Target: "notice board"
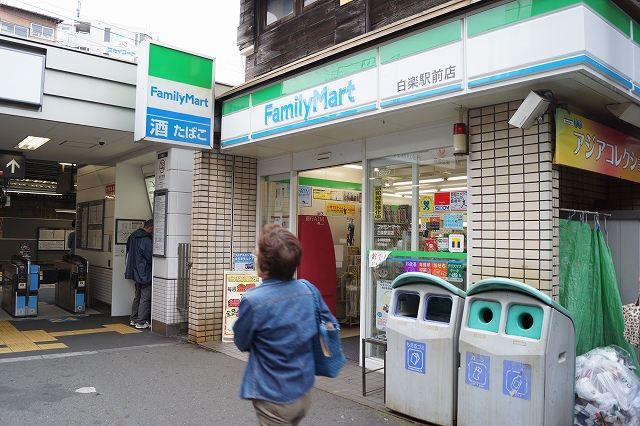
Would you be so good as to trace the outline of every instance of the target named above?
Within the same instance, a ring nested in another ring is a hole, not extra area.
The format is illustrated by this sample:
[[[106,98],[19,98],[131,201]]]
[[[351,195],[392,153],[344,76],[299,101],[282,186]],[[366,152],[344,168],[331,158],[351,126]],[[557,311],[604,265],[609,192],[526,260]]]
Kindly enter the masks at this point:
[[[153,231],[153,256],[164,257],[166,252],[166,243],[167,231],[166,227],[167,211],[167,199],[168,191],[165,189],[161,190],[156,190],[154,193],[154,199],[153,218],[154,222]]]
[[[96,250],[103,250],[104,210],[104,199],[79,203],[77,207],[76,224],[76,248]]]

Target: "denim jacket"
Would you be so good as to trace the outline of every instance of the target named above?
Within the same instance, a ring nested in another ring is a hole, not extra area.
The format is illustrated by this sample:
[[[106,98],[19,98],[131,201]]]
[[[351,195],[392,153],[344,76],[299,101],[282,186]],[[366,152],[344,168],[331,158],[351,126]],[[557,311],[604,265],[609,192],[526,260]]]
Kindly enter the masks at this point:
[[[249,351],[249,357],[240,390],[240,398],[264,400],[278,404],[290,404],[303,396],[313,387],[315,369],[312,348],[312,339],[317,333],[314,298],[306,284],[296,280],[283,281],[276,279],[267,279],[258,287],[250,289],[245,295],[240,304],[238,318],[233,327],[235,345],[242,351]],[[318,292],[314,287],[320,302],[321,317],[326,321],[336,321]]]

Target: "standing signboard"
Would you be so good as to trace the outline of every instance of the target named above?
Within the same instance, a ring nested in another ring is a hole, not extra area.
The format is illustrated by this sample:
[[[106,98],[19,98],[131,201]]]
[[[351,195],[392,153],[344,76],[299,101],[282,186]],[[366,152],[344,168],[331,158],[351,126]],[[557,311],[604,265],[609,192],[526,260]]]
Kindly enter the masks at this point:
[[[248,272],[224,271],[224,311],[223,320],[222,341],[233,341],[233,326],[237,320],[238,316],[238,312],[241,300],[246,292],[259,284],[259,278],[256,272]]]
[[[169,143],[181,146],[200,148],[211,148],[213,144],[213,132],[215,68],[215,59],[207,56],[179,50],[152,40],[145,40],[146,46],[142,47],[138,64],[134,139],[148,141]]]

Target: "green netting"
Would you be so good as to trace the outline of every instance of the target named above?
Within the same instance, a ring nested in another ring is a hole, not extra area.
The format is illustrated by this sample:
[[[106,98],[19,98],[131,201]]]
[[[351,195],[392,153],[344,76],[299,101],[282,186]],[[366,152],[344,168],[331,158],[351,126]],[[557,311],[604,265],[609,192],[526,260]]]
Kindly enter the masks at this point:
[[[626,350],[631,356],[633,364],[638,365],[634,349],[623,337],[624,325],[621,302],[612,257],[601,231],[579,221],[560,220],[559,270],[560,286],[559,303],[572,314],[576,329],[576,354],[581,355],[594,348],[606,346],[614,344]]]

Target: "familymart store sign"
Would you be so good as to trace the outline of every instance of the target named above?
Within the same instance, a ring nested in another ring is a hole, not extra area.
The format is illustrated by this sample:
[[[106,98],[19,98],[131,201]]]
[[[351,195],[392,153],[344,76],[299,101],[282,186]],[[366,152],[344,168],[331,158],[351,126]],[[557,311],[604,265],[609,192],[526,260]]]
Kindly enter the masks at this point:
[[[162,142],[201,148],[211,148],[213,143],[214,85],[215,59],[201,55],[178,50],[152,41],[143,50],[138,67],[134,140]]]

